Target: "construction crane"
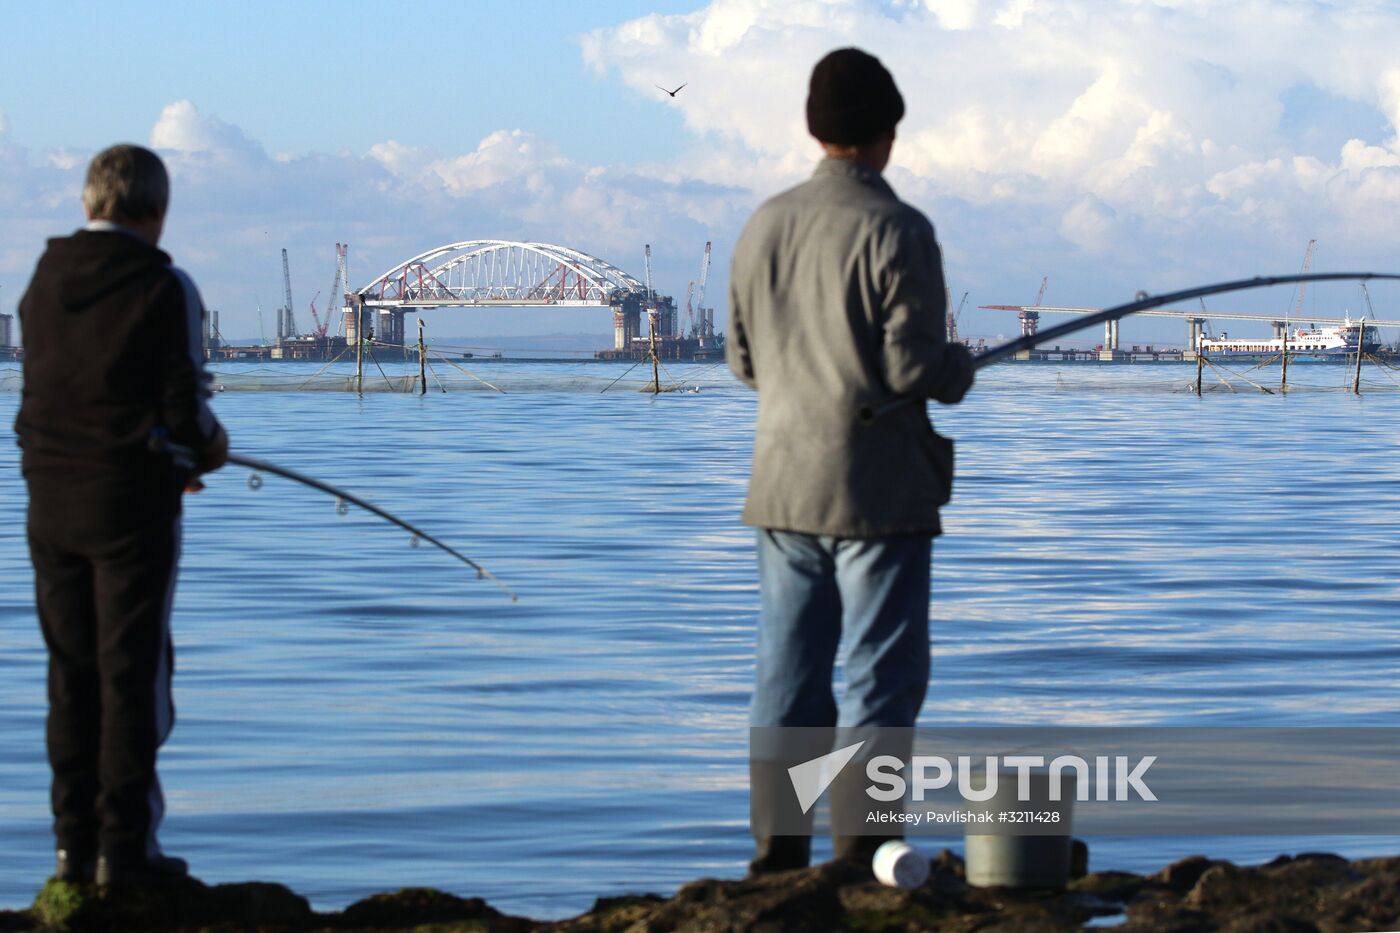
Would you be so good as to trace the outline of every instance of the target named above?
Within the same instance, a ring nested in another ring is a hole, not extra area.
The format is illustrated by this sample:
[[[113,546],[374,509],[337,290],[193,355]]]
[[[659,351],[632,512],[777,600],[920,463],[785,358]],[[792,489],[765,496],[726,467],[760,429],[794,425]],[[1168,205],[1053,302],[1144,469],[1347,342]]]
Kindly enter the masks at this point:
[[[1307,245],[1300,274],[1306,275],[1310,269],[1317,240],[1310,239]],[[1303,282],[1298,285],[1296,308],[1293,316],[1301,316],[1305,310],[1304,303],[1308,282]]]
[[[285,333],[280,336],[291,337],[297,336],[298,332],[294,319],[290,276],[287,250],[282,248],[282,257],[284,284],[284,300],[285,316],[283,325]]]
[[[652,288],[652,268],[651,249],[650,244],[645,244],[645,278],[646,300],[650,302],[653,300],[654,294]]]
[[[710,330],[712,322],[709,317],[705,304],[705,291],[710,266],[712,245],[710,241],[706,241],[703,253],[698,283],[698,292],[696,304],[701,320],[700,330],[703,336],[711,336]]]
[[[324,338],[329,328],[335,309],[334,304],[342,286],[342,276],[344,268],[344,245],[336,242],[335,247],[337,260],[332,287],[328,295],[328,302],[324,320],[317,314],[314,296],[311,302],[310,309],[315,325],[315,337]],[[343,294],[340,301],[343,305]]]
[[[965,291],[956,311],[947,315],[947,340],[950,344],[959,342],[958,326],[958,321],[968,299],[970,292]],[[949,298],[951,294],[949,291]]]
[[[317,337],[324,337],[326,328],[316,310],[315,302],[319,295],[319,290],[310,301],[310,310],[315,326],[315,333]],[[329,311],[325,322],[329,324]]]
[[[348,244],[337,244],[337,270],[339,286],[338,291],[333,291],[332,298],[338,298],[341,308],[351,303],[347,299],[350,289],[348,274]],[[344,327],[344,313],[339,315],[341,321],[340,328]]]
[[[687,285],[686,302],[685,306],[686,310],[686,333],[692,337],[696,336],[696,328],[692,302],[692,297],[695,283],[692,279]]]
[[[328,302],[326,312],[326,320],[318,326],[318,337],[324,337],[328,329],[337,306],[343,306],[342,282],[341,278],[342,270],[342,258],[343,244],[335,243],[336,257],[336,268],[334,274],[332,287],[328,295]]]
[[[652,358],[655,363],[655,339],[660,331],[659,308],[655,299],[655,293],[652,287],[652,257],[650,244],[645,244],[645,278],[646,300],[644,307],[648,320],[652,346]]]
[[[1037,331],[1040,313],[1029,308],[1023,308],[1019,314],[1022,336],[1034,335]],[[1033,309],[1043,305],[1043,299],[1048,283],[1048,275],[1043,277]]]

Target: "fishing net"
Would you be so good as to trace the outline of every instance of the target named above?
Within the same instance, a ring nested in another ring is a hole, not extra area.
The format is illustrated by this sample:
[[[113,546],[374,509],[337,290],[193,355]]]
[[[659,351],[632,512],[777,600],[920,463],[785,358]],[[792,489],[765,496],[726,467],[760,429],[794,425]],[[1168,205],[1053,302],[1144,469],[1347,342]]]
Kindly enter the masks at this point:
[[[530,350],[513,349],[494,356],[489,348],[429,347],[424,367],[428,393],[631,392],[691,392],[742,389],[722,359],[703,362],[658,361],[654,371],[652,361],[597,361],[589,350],[583,359],[536,357]],[[1095,394],[1197,392],[1197,373],[1195,363],[1013,363],[997,364],[978,373],[979,390],[1048,391]],[[217,392],[357,391],[356,362],[343,356],[327,362],[285,361],[215,361],[209,366]],[[1279,358],[1260,361],[1207,359],[1201,368],[1200,393],[1279,393],[1284,390]],[[364,357],[359,392],[418,393],[423,389],[416,349],[376,344]],[[1354,360],[1324,362],[1289,359],[1287,393],[1351,392],[1358,386]],[[1400,367],[1392,357],[1367,355],[1361,366],[1359,388],[1362,393],[1400,392]],[[22,384],[20,363],[0,361],[0,392],[19,392]]]
[[[739,387],[723,359],[689,362],[661,359],[654,368],[651,360],[603,361],[593,359],[593,351],[571,351],[548,347],[499,350],[487,347],[429,346],[421,369],[416,348],[374,343],[365,349],[358,380],[353,348],[327,361],[239,360],[215,359],[208,366],[215,392],[283,392],[300,391],[421,393],[425,376],[428,393],[455,392],[513,393],[526,392],[687,392]],[[0,361],[0,392],[19,392],[22,386],[21,363]]]
[[[662,360],[653,368],[651,361],[597,361],[590,350],[581,360],[560,356],[542,359],[528,350],[485,355],[476,349],[429,347],[421,367],[416,349],[387,345],[369,346],[359,367],[348,353],[324,363],[290,362],[219,362],[211,365],[216,391],[306,391],[423,392],[425,381],[427,392],[528,392],[695,391],[736,385],[723,359],[697,363]]]

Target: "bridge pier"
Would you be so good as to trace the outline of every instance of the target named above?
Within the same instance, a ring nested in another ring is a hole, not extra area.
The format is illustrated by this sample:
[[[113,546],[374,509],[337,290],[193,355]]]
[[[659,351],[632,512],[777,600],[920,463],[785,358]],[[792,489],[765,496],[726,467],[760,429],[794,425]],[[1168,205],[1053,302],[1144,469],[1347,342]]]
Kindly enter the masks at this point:
[[[612,299],[615,337],[615,350],[630,350],[633,339],[641,336],[640,324],[641,308],[640,295],[633,293],[625,293]]]
[[[407,312],[401,309],[382,309],[378,309],[377,336],[379,342],[403,347],[405,339],[405,316]]]
[[[1186,318],[1188,333],[1187,349],[1186,354],[1187,358],[1193,358],[1200,350],[1205,318]]]
[[[365,306],[361,313],[364,337],[382,343],[397,346],[403,346],[405,342],[405,315],[412,312],[399,308],[389,308]],[[344,328],[348,345],[353,345],[362,328],[357,325],[354,307],[347,307],[343,312]]]
[[[1115,359],[1119,346],[1119,320],[1110,320],[1105,322],[1105,335],[1103,348],[1100,352],[1099,360],[1110,361]]]
[[[371,312],[361,306],[359,316],[359,322],[357,322],[356,308],[352,305],[345,308],[343,312],[344,329],[348,346],[353,346],[362,330],[369,336],[373,336],[373,328],[371,322]],[[360,325],[361,321],[364,325],[363,329]]]
[[[1019,317],[1022,336],[1029,336],[1033,335],[1037,332],[1040,315],[1039,312],[1029,309],[1024,309],[1019,312]]]

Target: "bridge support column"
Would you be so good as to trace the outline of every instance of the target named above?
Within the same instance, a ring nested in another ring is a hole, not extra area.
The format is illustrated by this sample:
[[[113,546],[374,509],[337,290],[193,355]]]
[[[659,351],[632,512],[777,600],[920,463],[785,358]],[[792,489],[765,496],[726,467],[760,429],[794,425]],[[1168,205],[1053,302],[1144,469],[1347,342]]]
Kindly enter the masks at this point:
[[[615,350],[631,350],[633,339],[640,335],[641,301],[637,295],[629,293],[613,301]]]
[[[668,296],[663,299],[662,309],[663,323],[662,334],[672,337],[678,336],[680,332],[678,310],[673,300]]]
[[[1033,335],[1037,332],[1039,319],[1039,312],[1026,309],[1022,309],[1019,315],[1022,336],[1028,336]]]
[[[1281,339],[1285,334],[1287,327],[1286,322],[1278,321],[1272,321],[1271,325],[1273,332],[1273,337],[1276,339]]]
[[[1186,318],[1188,330],[1188,341],[1186,355],[1189,358],[1199,354],[1203,332],[1204,318]]]
[[[398,346],[404,345],[405,335],[404,321],[406,312],[400,309],[388,308],[381,308],[378,312],[378,319],[376,327],[379,342]]]
[[[366,337],[373,337],[372,310],[360,306],[358,316],[354,305],[343,310],[344,323],[347,345],[353,345],[363,331]]]
[[[1105,322],[1104,341],[1104,350],[1115,351],[1119,348],[1119,321],[1115,320],[1110,320]]]
[[[1115,360],[1119,345],[1119,322],[1115,320],[1105,321],[1105,334],[1103,348],[1099,354],[1100,361],[1110,361]]]

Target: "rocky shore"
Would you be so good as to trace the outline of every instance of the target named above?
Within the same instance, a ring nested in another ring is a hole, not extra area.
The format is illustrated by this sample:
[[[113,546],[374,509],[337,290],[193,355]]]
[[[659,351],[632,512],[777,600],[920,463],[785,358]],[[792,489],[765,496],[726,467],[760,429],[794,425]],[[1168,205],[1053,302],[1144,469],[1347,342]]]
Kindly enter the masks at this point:
[[[1024,892],[971,888],[964,883],[961,860],[946,850],[935,859],[932,873],[924,887],[910,891],[881,887],[858,867],[831,864],[752,880],[700,880],[687,885],[669,899],[651,895],[600,899],[588,913],[563,921],[543,922],[502,914],[480,899],[459,897],[431,889],[411,889],[368,897],[336,913],[315,913],[304,898],[276,883],[251,883],[208,886],[192,880],[160,893],[98,891],[89,887],[49,881],[28,911],[0,912],[0,931],[58,930],[167,931],[445,931],[595,933],[660,933],[664,931],[835,931],[1049,931],[1078,930],[1092,920],[1096,928],[1130,931],[1228,931],[1232,933],[1293,933],[1400,929],[1400,857],[1350,861],[1327,853],[1283,856],[1263,866],[1243,867],[1198,856],[1180,861],[1150,876],[1108,871],[1083,875],[1060,892]]]

